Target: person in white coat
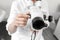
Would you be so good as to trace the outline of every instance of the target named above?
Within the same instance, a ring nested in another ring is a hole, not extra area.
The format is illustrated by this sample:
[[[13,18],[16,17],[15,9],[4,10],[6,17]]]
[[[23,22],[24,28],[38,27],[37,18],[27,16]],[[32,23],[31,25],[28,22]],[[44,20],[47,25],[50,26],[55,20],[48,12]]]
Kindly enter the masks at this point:
[[[38,0],[38,1],[35,0],[15,0],[15,1],[14,0],[11,7],[10,15],[7,21],[7,20],[6,29],[8,31],[9,35],[11,35],[11,40],[33,40],[34,39],[34,34],[33,35],[32,34],[34,30],[30,29],[30,27],[29,26],[31,25],[29,24],[30,20],[28,20],[30,17],[29,15],[26,15],[26,14],[29,14],[29,11],[24,12],[22,11],[25,8],[31,5],[34,5],[35,2],[35,5],[37,5],[37,6],[40,5],[40,9],[43,14],[46,15],[46,19],[48,19],[48,16],[49,16],[48,6],[46,0]],[[39,31],[38,30],[36,34],[37,34],[35,40],[44,40],[43,36],[42,36],[43,29],[40,30]],[[40,1],[40,4],[39,3],[38,1]],[[29,25],[26,27],[27,24]],[[49,25],[49,23],[47,23]],[[22,11],[22,12],[21,11]],[[24,13],[24,14],[23,14]],[[27,23],[28,22],[28,23]]]

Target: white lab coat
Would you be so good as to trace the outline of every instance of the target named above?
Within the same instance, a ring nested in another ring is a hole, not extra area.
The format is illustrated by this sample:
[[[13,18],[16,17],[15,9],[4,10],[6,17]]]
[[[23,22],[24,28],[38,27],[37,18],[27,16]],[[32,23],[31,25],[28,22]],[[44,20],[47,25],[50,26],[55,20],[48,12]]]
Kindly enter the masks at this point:
[[[10,35],[11,35],[11,40],[31,40],[31,38],[32,32],[29,30],[30,24],[29,25],[30,20],[28,20],[28,24],[26,28],[24,28],[18,27],[15,33],[12,33],[12,35],[8,30],[9,23],[10,25],[11,23],[14,19],[19,12],[20,14],[20,11],[24,8],[29,5],[33,5],[32,4],[31,0],[16,0],[18,1],[14,1],[12,4],[10,14],[9,19],[8,17],[6,28],[9,34]],[[45,14],[47,17],[45,18],[48,18],[49,14],[48,10],[48,6],[46,0],[42,0],[41,3],[41,12]],[[43,29],[41,29],[37,34],[37,35],[35,40],[44,40],[43,36],[42,35]],[[36,4],[38,5],[38,1]],[[48,24],[48,23],[47,22],[47,24]]]

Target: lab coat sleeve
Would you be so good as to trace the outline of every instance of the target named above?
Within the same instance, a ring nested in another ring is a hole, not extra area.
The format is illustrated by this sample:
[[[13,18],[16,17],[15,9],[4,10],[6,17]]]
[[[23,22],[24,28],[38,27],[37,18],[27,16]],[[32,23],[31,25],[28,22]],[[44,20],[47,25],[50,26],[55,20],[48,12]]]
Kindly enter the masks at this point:
[[[17,2],[15,0],[12,4],[10,14],[8,18],[6,26],[6,30],[7,30],[9,35],[13,35],[8,31],[9,24],[11,24],[17,14],[18,10],[17,6]]]
[[[49,16],[49,12],[47,0],[42,0],[42,4],[41,11],[42,11],[45,16],[46,14],[46,19],[49,19],[48,18]],[[44,22],[48,24],[49,27],[49,21],[47,20],[46,21]]]

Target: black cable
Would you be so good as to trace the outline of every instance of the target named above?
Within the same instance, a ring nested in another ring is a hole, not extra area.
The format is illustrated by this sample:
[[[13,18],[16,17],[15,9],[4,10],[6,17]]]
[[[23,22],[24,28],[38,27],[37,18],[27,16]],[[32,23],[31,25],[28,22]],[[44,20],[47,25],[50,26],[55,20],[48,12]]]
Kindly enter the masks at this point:
[[[35,40],[36,36],[36,31],[33,31],[33,32],[31,36],[31,40]],[[34,37],[32,39],[32,37],[34,33]]]

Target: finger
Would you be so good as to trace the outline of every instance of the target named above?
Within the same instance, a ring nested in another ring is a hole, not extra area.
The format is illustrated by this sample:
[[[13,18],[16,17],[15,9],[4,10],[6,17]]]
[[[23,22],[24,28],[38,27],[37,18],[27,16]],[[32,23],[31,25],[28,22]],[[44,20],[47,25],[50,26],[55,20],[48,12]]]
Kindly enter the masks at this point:
[[[31,14],[29,13],[31,12],[28,12],[25,14],[30,16],[29,18],[31,18]]]
[[[19,21],[21,22],[17,21],[17,25],[26,25],[27,22],[23,22]]]
[[[15,17],[22,18],[29,18],[31,16],[24,14],[19,14]]]
[[[27,22],[28,19],[24,18],[16,18],[16,21],[20,21]]]
[[[26,25],[21,24],[17,23],[19,24],[16,23],[16,26],[19,27],[19,26],[22,27],[20,26],[24,27]]]
[[[20,22],[22,21],[18,22],[20,24],[24,25],[28,22],[22,22],[24,21]]]
[[[30,16],[26,14],[24,14],[23,17],[28,19],[29,17],[30,19]]]
[[[23,18],[23,14],[21,13],[22,14],[17,14],[16,18]]]
[[[23,22],[25,21],[20,21],[14,20],[14,25],[18,27],[18,26],[22,25],[20,26],[25,26],[27,22],[28,21]]]
[[[24,24],[20,24],[20,25],[25,26],[26,24],[25,22]]]

